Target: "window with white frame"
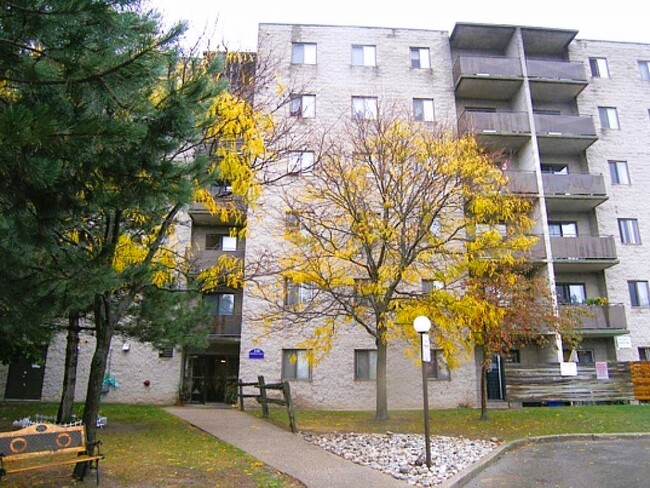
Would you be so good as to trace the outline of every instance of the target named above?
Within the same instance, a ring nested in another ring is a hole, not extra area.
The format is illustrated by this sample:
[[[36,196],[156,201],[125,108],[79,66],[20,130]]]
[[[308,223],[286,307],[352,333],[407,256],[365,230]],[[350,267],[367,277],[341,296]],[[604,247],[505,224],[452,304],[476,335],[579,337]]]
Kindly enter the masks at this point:
[[[433,99],[413,98],[413,115],[415,120],[427,122],[434,121],[434,103]]]
[[[206,234],[205,239],[205,250],[237,251],[237,237],[221,234]]]
[[[355,66],[376,66],[376,47],[372,45],[352,45],[352,59],[351,64]]]
[[[285,380],[294,380],[311,381],[311,366],[309,358],[310,351],[306,349],[282,349],[282,368],[281,377]]]
[[[352,99],[352,113],[353,117],[360,119],[364,119],[368,120],[377,118],[378,108],[377,101],[377,97],[363,97],[353,96]]]
[[[315,117],[315,111],[316,95],[301,95],[292,95],[290,102],[290,115],[293,116],[305,118],[311,118]]]
[[[624,244],[632,244],[637,245],[641,244],[641,242],[638,224],[638,219],[622,218],[623,219],[618,219],[618,223],[621,241]]]
[[[316,61],[317,43],[292,43],[292,64],[306,64],[315,65]]]
[[[619,121],[617,113],[617,109],[614,107],[598,107],[600,121],[601,123],[601,127],[605,129],[613,129],[617,130],[620,129]]]
[[[235,304],[235,295],[232,293],[212,293],[203,295],[203,300],[211,306],[211,314],[214,316],[229,316],[234,314]]]
[[[566,164],[547,164],[541,163],[541,172],[547,174],[565,175],[569,174],[569,166]]]
[[[642,361],[650,361],[650,346],[644,346],[638,348],[639,356],[639,360]]]
[[[644,60],[642,61],[638,61],[638,64],[641,77],[644,80],[650,81],[650,61]]]
[[[450,381],[450,370],[442,350],[438,349],[431,349],[431,361],[427,365],[427,379]]]
[[[594,351],[592,350],[576,350],[577,362],[581,364],[589,364],[594,363]]]
[[[557,237],[577,237],[578,233],[577,222],[569,221],[570,222],[548,221],[549,231],[549,235]]]
[[[377,350],[364,350],[358,349],[354,351],[355,355],[355,380],[376,380],[377,362]]]
[[[596,57],[592,57],[594,58],[589,58],[589,62],[591,70],[592,77],[597,78],[610,78],[607,60],[606,58]]]
[[[630,185],[630,180],[627,161],[608,161],[610,173],[612,184],[617,185]]]
[[[580,305],[586,303],[586,288],[584,283],[556,283],[556,291],[558,302],[563,305]]]
[[[288,154],[288,167],[287,169],[289,174],[303,173],[309,171],[313,168],[314,162],[314,152],[310,151],[293,151]]]
[[[648,281],[628,281],[628,288],[632,307],[650,307],[650,294],[648,286]]]
[[[437,280],[422,279],[422,291],[425,293],[429,293],[438,290],[444,289],[445,285],[443,281]]]
[[[427,69],[431,67],[430,59],[429,48],[415,47],[410,47],[410,64],[411,68],[425,68]]]
[[[286,280],[286,305],[291,305],[306,304],[312,301],[315,295],[316,291],[315,287],[309,283],[295,283],[289,280]]]

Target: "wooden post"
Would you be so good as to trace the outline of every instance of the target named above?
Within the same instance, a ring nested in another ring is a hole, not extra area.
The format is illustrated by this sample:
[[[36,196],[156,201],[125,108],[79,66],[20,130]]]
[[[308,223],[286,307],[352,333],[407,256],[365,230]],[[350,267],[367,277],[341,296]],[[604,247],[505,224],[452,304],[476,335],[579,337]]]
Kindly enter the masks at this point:
[[[245,410],[244,406],[243,387],[243,382],[239,378],[237,382],[238,387],[239,399],[239,407],[240,411],[244,411]]]
[[[282,390],[284,398],[286,403],[290,426],[292,433],[297,433],[298,431],[296,424],[291,394],[289,382],[284,380],[282,383]]]
[[[264,376],[258,376],[258,386],[260,390],[260,401],[262,405],[262,414],[263,418],[268,419],[269,417],[269,410],[265,385]]]

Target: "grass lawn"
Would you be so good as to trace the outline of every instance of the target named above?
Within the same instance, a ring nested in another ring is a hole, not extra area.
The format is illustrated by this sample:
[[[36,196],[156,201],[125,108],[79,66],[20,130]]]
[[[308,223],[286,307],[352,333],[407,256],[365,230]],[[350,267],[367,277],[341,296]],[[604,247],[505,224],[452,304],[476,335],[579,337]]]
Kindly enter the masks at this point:
[[[97,434],[102,443],[101,449],[107,458],[100,463],[101,487],[205,487],[244,488],[253,487],[278,488],[287,487],[296,488],[303,485],[289,477],[285,476],[235,448],[223,443],[155,406],[102,405],[101,413],[108,417],[108,426]],[[63,487],[73,485],[70,467],[60,467],[9,476],[1,481],[4,488],[32,487]],[[11,421],[35,414],[52,415],[56,413],[56,405],[39,403],[17,404],[0,404],[0,431],[11,431]],[[94,473],[90,474],[82,486],[94,486]]]
[[[650,432],[650,405],[610,405],[602,406],[546,407],[489,411],[489,421],[479,421],[479,410],[466,409],[430,410],[431,435],[462,436],[469,438],[484,439],[496,437],[502,440],[511,440],[535,436],[576,433],[605,433]],[[423,420],[422,411],[391,411],[389,420],[385,422],[377,422],[373,421],[374,412],[328,411],[300,410],[296,412],[298,428],[303,431],[326,432],[336,431],[343,432],[367,432],[382,433],[388,431],[403,433],[423,432]],[[271,411],[271,421],[288,429],[286,410],[275,409]],[[260,412],[254,411],[254,415],[261,416]]]

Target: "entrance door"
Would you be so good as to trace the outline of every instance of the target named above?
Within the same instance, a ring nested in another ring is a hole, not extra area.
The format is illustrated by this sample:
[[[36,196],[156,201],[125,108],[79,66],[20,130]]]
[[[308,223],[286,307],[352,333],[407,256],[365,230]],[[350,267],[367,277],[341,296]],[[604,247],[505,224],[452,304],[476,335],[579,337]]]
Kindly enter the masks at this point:
[[[494,355],[490,366],[487,372],[487,394],[488,400],[505,400],[505,379],[503,373],[503,363],[502,358],[498,355]]]
[[[5,399],[36,400],[40,400],[44,376],[46,351],[44,350],[42,363],[35,362],[23,355],[18,356],[10,363],[5,394]]]
[[[520,363],[520,354],[518,350],[513,350],[508,358],[504,358],[499,355],[494,355],[489,369],[487,373],[487,392],[488,400],[506,400],[506,389],[505,366],[508,363]]]
[[[236,390],[236,384],[239,362],[239,358],[237,357],[218,355],[200,355],[193,358],[191,366],[192,370],[192,378],[191,401],[195,403],[222,402],[228,402],[232,401],[232,392]]]

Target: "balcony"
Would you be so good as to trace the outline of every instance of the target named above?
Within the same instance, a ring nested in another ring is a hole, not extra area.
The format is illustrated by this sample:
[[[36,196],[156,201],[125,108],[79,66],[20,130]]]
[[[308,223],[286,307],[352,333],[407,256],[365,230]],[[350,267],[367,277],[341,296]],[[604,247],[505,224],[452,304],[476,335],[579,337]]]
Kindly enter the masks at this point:
[[[600,271],[608,268],[618,263],[615,246],[615,239],[611,236],[585,236],[569,237],[551,236],[551,250],[554,267],[557,272],[585,272]]]
[[[580,317],[580,323],[578,326],[584,336],[595,337],[608,337],[627,333],[627,326],[625,308],[624,304],[608,304],[606,305],[585,305],[586,314]]]
[[[474,132],[480,141],[486,145],[502,149],[507,148],[515,150],[524,145],[529,139],[531,133],[528,116],[525,112],[490,112],[470,111],[466,110],[461,115],[459,119],[459,126],[463,132]]]
[[[186,254],[187,258],[190,262],[192,272],[196,273],[216,265],[220,256],[224,254],[236,258],[243,259],[245,255],[243,240],[238,240],[238,247],[236,251],[208,250],[198,250],[195,248],[188,248]]]
[[[511,193],[529,195],[534,195],[538,194],[537,180],[534,172],[527,172],[521,171],[507,170],[503,172],[508,179],[507,186]]]
[[[469,56],[459,56],[454,65],[453,72],[456,96],[462,98],[492,100],[508,100],[512,99],[523,83],[523,76],[519,59],[503,57]]]
[[[229,209],[231,214],[234,212],[245,213],[246,208],[240,196],[236,196],[232,194],[232,187],[223,185],[214,185],[211,189],[211,193],[217,201],[218,205]],[[229,223],[222,220],[218,214],[212,215],[202,203],[192,202],[189,207],[188,212],[194,224],[199,225],[206,225],[225,224]]]
[[[584,211],[591,210],[599,205],[608,199],[603,175],[581,174],[555,174],[543,173],[542,178],[544,189],[544,193],[547,199],[547,210],[552,211],[565,211],[569,209],[573,211]]]
[[[551,154],[574,154],[579,153],[585,150],[589,147],[597,140],[597,136],[593,119],[590,117],[570,115],[560,115],[534,114],[534,120],[539,148],[542,153]]]
[[[230,338],[231,339],[239,339],[241,335],[241,329],[242,315],[218,315],[214,317],[210,327],[209,338],[214,339]]]
[[[563,103],[573,101],[584,89],[588,83],[584,65],[581,63],[560,61],[556,60],[533,60],[527,60],[527,70],[530,84],[532,99],[536,102],[544,102],[549,101]]]

